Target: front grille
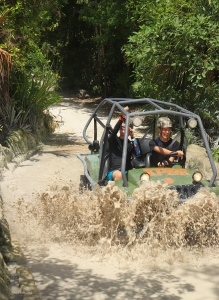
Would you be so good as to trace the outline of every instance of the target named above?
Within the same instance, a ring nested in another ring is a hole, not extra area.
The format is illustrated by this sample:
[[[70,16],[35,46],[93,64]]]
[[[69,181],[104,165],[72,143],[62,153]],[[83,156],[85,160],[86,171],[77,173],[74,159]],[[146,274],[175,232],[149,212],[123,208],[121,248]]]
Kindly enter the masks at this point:
[[[183,185],[173,186],[169,187],[169,189],[177,191],[179,195],[179,199],[183,201],[188,198],[194,196],[202,186],[201,182],[196,184],[188,185]]]

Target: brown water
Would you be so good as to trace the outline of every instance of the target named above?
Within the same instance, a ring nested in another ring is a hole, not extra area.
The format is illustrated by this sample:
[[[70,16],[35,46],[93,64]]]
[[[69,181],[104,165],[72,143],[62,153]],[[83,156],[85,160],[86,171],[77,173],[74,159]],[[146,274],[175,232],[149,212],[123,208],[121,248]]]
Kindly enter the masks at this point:
[[[217,256],[218,252],[219,238],[219,201],[215,194],[210,193],[207,189],[203,189],[194,197],[188,200],[183,204],[178,204],[177,193],[167,189],[167,185],[152,182],[146,183],[134,191],[131,202],[126,202],[126,195],[111,182],[104,189],[96,188],[94,192],[84,191],[83,195],[75,191],[75,186],[67,185],[62,187],[52,186],[49,190],[37,195],[34,204],[28,203],[24,199],[20,199],[17,204],[17,213],[19,221],[16,227],[23,244],[44,245],[48,242],[71,246],[73,252],[87,258],[98,257],[98,261],[110,262],[123,268],[132,267],[139,269],[152,268],[191,263],[196,264],[204,257],[208,258]]]

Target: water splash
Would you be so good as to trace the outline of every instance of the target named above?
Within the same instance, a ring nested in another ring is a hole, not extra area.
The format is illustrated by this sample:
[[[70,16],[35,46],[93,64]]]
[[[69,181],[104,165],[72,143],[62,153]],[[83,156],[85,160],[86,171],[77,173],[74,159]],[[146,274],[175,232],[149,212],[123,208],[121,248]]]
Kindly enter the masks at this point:
[[[80,255],[89,256],[98,260],[112,260],[119,265],[130,265],[130,262],[135,262],[135,266],[156,265],[165,264],[169,265],[188,261],[189,255],[193,261],[198,252],[199,256],[210,252],[212,256],[218,250],[219,240],[219,201],[217,196],[204,187],[197,195],[189,199],[184,204],[179,204],[176,191],[168,189],[166,184],[151,182],[145,183],[133,192],[132,201],[127,202],[125,193],[115,186],[113,181],[102,189],[98,187],[93,191],[85,191],[80,195],[72,185],[61,187],[53,185],[48,191],[38,195],[34,203],[26,205],[24,199],[18,201],[18,214],[20,218],[20,223],[18,227],[24,239],[23,243],[38,242],[42,243],[54,242],[65,245],[71,245]]]

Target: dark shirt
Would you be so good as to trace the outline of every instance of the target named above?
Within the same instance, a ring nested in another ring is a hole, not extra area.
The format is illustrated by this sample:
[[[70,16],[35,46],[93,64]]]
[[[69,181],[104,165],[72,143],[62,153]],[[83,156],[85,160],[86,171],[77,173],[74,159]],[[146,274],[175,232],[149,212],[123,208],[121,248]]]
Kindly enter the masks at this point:
[[[116,170],[121,170],[123,152],[123,148],[124,140],[120,139],[117,135],[118,132],[122,123],[123,122],[119,120],[116,124],[113,130],[108,139],[109,145],[109,150],[110,166],[109,171]],[[128,139],[127,152],[126,162],[126,166],[125,170],[129,170],[132,169],[131,159],[134,149],[134,147],[132,143]]]
[[[171,146],[172,141],[171,137],[170,140],[167,142],[163,142],[159,137],[156,139],[151,141],[149,145],[150,145],[150,150],[152,151],[152,155],[150,159],[150,160],[151,167],[157,167],[158,163],[163,161],[165,157],[165,155],[163,155],[155,151],[154,152],[154,147],[156,146],[160,147],[165,148],[167,149],[175,152],[175,151],[179,150],[180,146],[180,145],[178,141],[175,141]]]

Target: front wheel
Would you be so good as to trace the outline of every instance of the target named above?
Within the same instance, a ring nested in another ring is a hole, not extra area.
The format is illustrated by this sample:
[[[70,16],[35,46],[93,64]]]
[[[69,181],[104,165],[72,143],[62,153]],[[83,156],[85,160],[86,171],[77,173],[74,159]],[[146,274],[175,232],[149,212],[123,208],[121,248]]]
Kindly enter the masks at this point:
[[[91,185],[89,181],[86,176],[87,175],[80,175],[79,191],[82,192],[85,190],[92,190]]]

